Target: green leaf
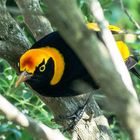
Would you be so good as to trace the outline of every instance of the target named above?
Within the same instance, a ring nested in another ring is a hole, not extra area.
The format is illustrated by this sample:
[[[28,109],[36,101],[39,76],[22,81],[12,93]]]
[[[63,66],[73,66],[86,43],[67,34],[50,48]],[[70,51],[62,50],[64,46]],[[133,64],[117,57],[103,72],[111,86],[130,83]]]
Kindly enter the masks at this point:
[[[16,19],[19,23],[23,23],[24,21],[24,16],[22,15],[20,15],[16,17]]]

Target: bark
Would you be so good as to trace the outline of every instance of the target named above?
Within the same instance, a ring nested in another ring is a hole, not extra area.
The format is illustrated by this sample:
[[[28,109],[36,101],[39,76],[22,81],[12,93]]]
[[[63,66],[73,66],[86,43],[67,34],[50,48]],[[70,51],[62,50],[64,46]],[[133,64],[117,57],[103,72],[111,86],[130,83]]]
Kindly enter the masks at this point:
[[[63,0],[54,0],[53,2],[50,0],[46,0],[46,4],[48,5],[49,14],[49,18],[52,23],[53,24],[57,27],[61,34],[77,54],[85,65],[94,79],[98,82],[102,89],[103,93],[107,95],[110,104],[109,105],[111,108],[116,114],[118,116],[129,133],[132,139],[136,140],[140,140],[140,109],[139,111],[140,105],[136,99],[131,95],[135,95],[135,91],[129,77],[128,73],[125,68],[121,61],[119,63],[124,67],[120,67],[124,70],[120,70],[118,67],[116,70],[116,63],[114,59],[110,59],[110,56],[107,49],[106,49],[104,45],[97,41],[97,39],[93,33],[91,32],[86,28],[80,12],[76,6],[76,4],[72,1],[67,2]],[[128,81],[124,82],[125,80],[123,79],[128,79]],[[111,53],[113,52],[109,50],[110,54]],[[108,36],[108,34],[105,35]]]
[[[6,8],[5,3],[7,2],[4,0],[0,0],[0,57],[1,57],[7,60],[10,64],[12,66],[17,69],[17,61],[22,53],[28,49],[29,47],[29,43],[26,37],[21,30],[18,25],[15,21],[10,15],[7,11]]]
[[[88,98],[87,95],[83,95],[83,96],[72,97],[66,98],[49,98],[41,97],[42,99],[47,105],[50,108],[54,115],[54,117],[57,122],[65,127],[66,127],[70,124],[71,120],[61,119],[59,118],[66,118],[66,117],[71,115],[79,109],[79,107],[83,106],[83,105],[87,99]],[[86,139],[88,138],[92,140],[93,139],[98,139],[97,137],[97,133],[99,133],[99,131],[102,131],[103,134],[106,135],[106,139],[113,139],[113,136],[109,134],[111,134],[111,133],[108,128],[108,126],[105,120],[106,120],[103,116],[98,106],[95,101],[96,100],[90,101],[90,105],[88,106],[91,106],[89,110],[84,112],[87,112],[87,114],[90,114],[89,117],[92,121],[89,123],[87,128],[85,128],[86,119],[85,121],[84,119],[80,122],[82,122],[82,125],[80,123],[77,126],[78,129],[78,126],[82,126],[79,130],[76,131],[81,139]],[[44,32],[44,28],[36,24],[36,27],[31,29],[33,30],[35,29]],[[98,124],[96,125],[91,126],[95,129],[91,129],[94,131],[90,132],[93,134],[92,135],[87,133],[91,128],[90,127],[90,123],[91,125],[94,121],[94,124]],[[28,22],[27,23],[30,28],[35,21],[31,16],[30,18],[32,18],[32,21]],[[102,125],[104,121],[105,122],[104,127],[105,129],[100,130],[101,128],[99,127],[98,129],[98,126],[103,126],[99,124],[102,123]],[[22,5],[20,5],[21,3],[17,4],[21,7],[24,5],[28,6],[27,5],[25,0],[24,2],[23,0]],[[94,120],[93,118],[100,118],[101,115],[101,119],[97,119],[97,120],[101,120],[96,123],[96,119]],[[102,134],[98,134],[100,135],[99,138],[103,137],[102,136]],[[35,12],[30,9],[31,11],[29,12],[33,13]],[[28,15],[26,15],[27,20],[29,18]],[[38,34],[37,38],[40,38],[40,35]],[[93,110],[93,112],[91,114],[91,110]],[[94,106],[94,108],[92,109],[92,106]],[[33,16],[34,16],[34,14],[30,15]],[[41,20],[38,22],[42,22]],[[95,132],[94,130],[96,130],[96,134]],[[34,1],[31,2],[34,3]],[[95,117],[90,117],[93,116]],[[107,133],[108,135],[105,134]],[[34,5],[33,3],[32,5]],[[45,36],[45,33],[44,34]],[[84,132],[86,133],[83,133]],[[83,134],[85,135],[82,135]]]
[[[39,2],[38,0],[15,0],[23,15],[25,20],[26,25],[28,26],[33,35],[34,35],[35,39],[39,40],[41,38],[45,35],[46,35],[53,31],[49,21],[43,16],[43,13],[40,7]],[[40,30],[43,29],[45,30]]]
[[[114,139],[114,138],[109,128],[106,118],[103,116],[101,111],[96,103],[94,99],[94,97],[92,97],[92,98],[89,102],[86,108],[83,116],[78,123],[75,128],[75,131],[74,136],[78,137],[79,140],[102,140],[100,139],[110,140]],[[89,94],[82,94],[84,95],[74,97],[64,98],[47,98],[41,97],[42,99],[47,105],[50,108],[54,115],[54,117],[57,123],[61,124],[64,127],[68,127],[71,122],[71,120],[63,119],[71,115],[79,109],[79,107],[83,106],[88,98]],[[0,24],[4,23],[3,24],[3,27],[6,31],[6,28],[12,20],[13,29],[15,32],[13,36],[8,37],[9,41],[13,42],[12,47],[7,45],[8,51],[9,56],[10,54],[10,58],[4,57],[4,55],[7,55],[7,49],[1,45],[0,46],[0,53],[2,49],[4,51],[3,52],[1,56],[7,60],[12,66],[16,64],[17,64],[19,56],[24,52],[27,45],[27,41],[22,32],[19,28],[15,22],[7,12],[5,10],[5,18],[1,18],[4,16],[0,15]],[[32,23],[31,21],[27,23],[37,39],[41,38],[43,34],[47,34],[44,32],[44,26],[40,26],[38,23],[34,28],[31,28],[32,24],[37,22],[32,16],[34,16],[34,14],[30,15],[26,15],[28,20],[29,17],[32,18]],[[10,31],[4,32],[3,33],[0,38],[4,38],[6,34],[7,36],[9,32]],[[30,10],[31,13],[33,9],[33,13],[34,13],[33,6]],[[39,29],[41,33],[38,34],[36,33]],[[17,36],[17,38],[16,43],[14,40],[16,36]],[[28,1],[22,1],[23,3],[22,2],[23,6],[25,2],[27,2]],[[17,4],[21,7],[22,7],[20,2]],[[39,21],[38,22],[44,22],[40,19],[38,19]],[[5,46],[6,46],[7,41],[4,42]],[[86,86],[80,84],[80,87]],[[17,48],[17,43],[20,49]],[[17,58],[16,56],[12,54],[17,54]],[[93,94],[91,90],[89,93]],[[34,2],[36,1],[32,1],[32,5]],[[7,26],[4,26],[6,22]],[[21,36],[16,35],[21,34]],[[72,131],[69,132],[72,134]],[[4,6],[6,5],[2,5],[2,7]],[[6,18],[7,20],[4,19]],[[13,51],[14,48],[14,53]]]

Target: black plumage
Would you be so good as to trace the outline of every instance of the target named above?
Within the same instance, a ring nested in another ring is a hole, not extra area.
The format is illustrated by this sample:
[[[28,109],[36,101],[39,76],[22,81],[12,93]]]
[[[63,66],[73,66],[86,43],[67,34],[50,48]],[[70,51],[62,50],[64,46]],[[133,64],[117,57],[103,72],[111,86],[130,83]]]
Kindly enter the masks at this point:
[[[64,96],[72,96],[80,94],[79,92],[74,89],[73,88],[73,83],[75,80],[79,80],[84,81],[91,85],[94,88],[92,89],[97,89],[98,87],[96,83],[92,79],[80,60],[77,56],[69,46],[63,39],[57,31],[46,36],[40,40],[35,43],[30,49],[34,49],[38,48],[49,47],[55,48],[60,51],[61,54],[63,55],[65,63],[65,67],[63,75],[60,81],[55,85],[50,85],[50,81],[53,75],[54,69],[54,63],[52,59],[50,59],[46,65],[46,69],[43,73],[42,75],[38,69],[38,67],[37,66],[35,73],[34,71],[34,76],[32,76],[29,80],[25,81],[35,90],[42,95],[47,96],[55,97]]]
[[[91,87],[94,89],[98,89],[99,87],[97,83],[91,77],[87,70],[82,63],[78,57],[70,47],[64,40],[61,36],[58,31],[55,31],[46,36],[38,41],[26,52],[21,56],[20,61],[20,70],[22,73],[18,81],[17,82],[17,86],[20,82],[24,81],[28,83],[32,88],[40,94],[44,96],[56,97],[73,96],[80,94],[87,93],[88,91],[87,87],[85,88],[83,86],[87,84],[78,84],[81,83],[87,83]],[[120,51],[123,58],[127,56],[127,60],[125,60],[125,63],[129,70],[135,74],[137,76],[139,75],[138,71],[137,73],[133,70],[135,65],[137,64],[137,60],[133,56],[129,56],[129,50],[127,46],[121,40],[120,45],[122,45],[118,47]],[[51,55],[48,57],[41,57],[44,55],[40,55],[41,51],[39,50],[45,51],[45,55]],[[55,53],[58,53],[62,58],[60,59],[55,56]],[[99,32],[95,32],[97,33],[97,37],[102,41],[99,36]],[[60,67],[59,65],[59,61],[63,61],[64,59],[64,63],[60,63]],[[125,56],[123,53],[126,51],[126,52]],[[51,53],[53,54],[50,54],[50,48],[51,49]],[[34,50],[38,50],[35,52],[34,54]],[[27,53],[31,51],[33,52],[31,53]],[[39,56],[40,58],[38,63],[38,60]],[[21,58],[24,56],[24,59]],[[77,84],[77,87],[74,85]],[[43,48],[48,48],[46,49]],[[55,51],[57,50],[58,52]],[[63,69],[64,66],[64,71]],[[57,71],[62,71],[60,72]],[[53,83],[52,81],[53,78]]]

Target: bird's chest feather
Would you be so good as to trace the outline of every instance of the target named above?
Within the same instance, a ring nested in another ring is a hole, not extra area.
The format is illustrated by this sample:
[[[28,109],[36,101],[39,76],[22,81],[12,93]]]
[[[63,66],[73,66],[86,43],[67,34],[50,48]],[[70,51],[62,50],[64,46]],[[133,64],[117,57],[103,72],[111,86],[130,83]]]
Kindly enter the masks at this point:
[[[35,76],[26,82],[32,87],[32,88],[42,95],[47,96],[59,97],[60,96],[69,96],[76,95],[76,93],[71,89],[71,85],[75,80],[80,79],[84,76],[88,74],[87,73],[85,69],[82,65],[80,61],[77,59],[72,57],[64,56],[64,60],[65,64],[63,73],[61,73],[62,75],[58,82],[55,84],[51,84],[52,79],[56,71],[55,70],[55,64],[53,60],[51,58],[47,64],[47,67],[45,72],[43,73],[45,74],[39,74],[38,70],[36,73],[38,72],[38,74],[39,75]],[[61,67],[60,68],[61,70]]]
[[[50,53],[48,54],[51,56],[47,64],[46,71],[45,69],[44,74],[40,73],[42,74],[39,73],[38,76],[32,78],[28,81],[27,81],[31,86],[34,89],[42,95],[47,96],[54,96],[52,97],[61,96],[70,96],[78,94],[78,93],[73,92],[73,88],[72,90],[71,85],[75,80],[82,79],[87,79],[85,80],[90,82],[92,81],[91,78],[89,78],[90,80],[86,80],[89,79],[86,77],[90,77],[86,69],[85,68],[78,57],[77,56],[73,51],[57,32],[55,32],[44,38],[35,44],[32,48],[33,49],[40,45],[40,46],[45,47],[46,51]],[[58,50],[56,51],[53,50]]]

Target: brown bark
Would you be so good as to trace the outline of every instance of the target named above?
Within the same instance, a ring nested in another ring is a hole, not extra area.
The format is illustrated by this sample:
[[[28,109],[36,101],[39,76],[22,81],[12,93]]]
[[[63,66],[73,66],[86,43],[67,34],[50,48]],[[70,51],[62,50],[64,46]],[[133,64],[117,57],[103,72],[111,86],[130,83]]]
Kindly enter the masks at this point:
[[[17,69],[17,62],[21,54],[29,48],[29,43],[26,37],[23,33],[18,25],[15,21],[10,15],[7,11],[5,6],[6,0],[0,0],[0,57],[1,57],[7,60],[10,64],[12,66]]]
[[[38,0],[15,0],[23,15],[25,20],[26,25],[27,25],[35,38],[36,39],[38,40],[43,37],[43,36],[48,34],[53,31],[49,21],[43,16],[43,13],[40,7],[39,2]],[[43,29],[45,30],[42,30]]]

